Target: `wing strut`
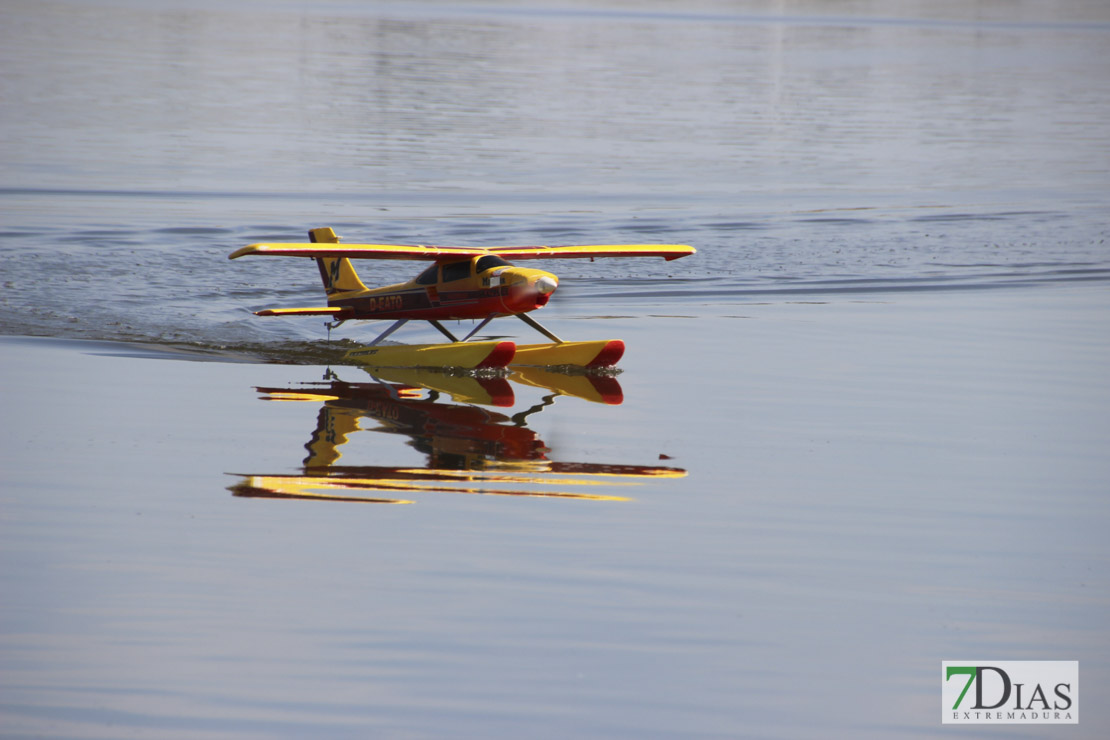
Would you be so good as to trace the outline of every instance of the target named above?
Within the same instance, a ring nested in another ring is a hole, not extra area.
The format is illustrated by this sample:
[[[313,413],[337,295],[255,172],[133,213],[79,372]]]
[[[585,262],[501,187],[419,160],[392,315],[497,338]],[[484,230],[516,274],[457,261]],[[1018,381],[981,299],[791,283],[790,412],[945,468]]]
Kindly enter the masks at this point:
[[[553,341],[559,344],[563,343],[563,341],[553,333],[545,328],[534,319],[525,313],[518,313],[520,314],[515,314],[518,318]]]

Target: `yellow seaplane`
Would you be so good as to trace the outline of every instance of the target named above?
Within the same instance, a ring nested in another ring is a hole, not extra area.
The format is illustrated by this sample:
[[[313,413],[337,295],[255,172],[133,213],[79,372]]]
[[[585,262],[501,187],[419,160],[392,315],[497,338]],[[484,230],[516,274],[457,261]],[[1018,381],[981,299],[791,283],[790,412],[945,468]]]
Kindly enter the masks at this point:
[[[253,255],[308,257],[316,260],[327,296],[327,307],[273,308],[254,312],[260,316],[329,316],[329,330],[348,320],[390,320],[394,322],[368,345],[348,352],[347,360],[375,367],[427,367],[500,368],[508,365],[602,367],[614,366],[624,353],[624,344],[620,339],[566,343],[527,314],[546,305],[559,284],[557,275],[537,269],[514,266],[510,261],[557,258],[656,257],[672,260],[696,253],[691,246],[658,244],[644,245],[546,246],[474,247],[370,244],[341,244],[331,227],[310,229],[308,243],[263,243],[246,246],[229,255],[230,259]],[[351,259],[425,260],[434,263],[414,278],[404,283],[368,289],[355,271]],[[541,344],[518,345],[511,341],[469,341],[494,318],[514,315],[551,341]],[[426,321],[451,340],[449,344],[383,345],[384,340],[412,319]],[[443,320],[475,320],[479,322],[467,336],[459,339],[442,324]]]

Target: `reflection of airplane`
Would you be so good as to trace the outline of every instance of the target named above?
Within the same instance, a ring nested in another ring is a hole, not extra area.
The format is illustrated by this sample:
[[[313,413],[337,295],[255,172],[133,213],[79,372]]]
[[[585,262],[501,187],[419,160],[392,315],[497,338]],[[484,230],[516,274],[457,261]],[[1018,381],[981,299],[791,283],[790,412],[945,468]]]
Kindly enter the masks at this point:
[[[504,378],[481,378],[433,373],[413,373],[407,382],[346,383],[337,379],[290,388],[257,388],[266,400],[323,402],[300,475],[250,475],[231,489],[238,496],[300,498],[389,503],[412,503],[394,496],[399,492],[444,492],[622,501],[625,497],[566,489],[598,486],[617,487],[630,484],[637,479],[684,476],[686,472],[678,468],[555,462],[547,459],[548,448],[526,424],[527,417],[551,405],[558,391],[531,408],[511,416],[472,404],[513,405],[512,388]],[[340,449],[354,432],[363,431],[362,420],[371,419],[379,425],[373,431],[407,435],[411,446],[429,456],[427,468],[339,465]],[[456,401],[466,399],[467,404],[442,402],[440,392],[451,394]],[[421,388],[412,381],[432,380]]]
[[[530,461],[543,459],[546,449],[531,429],[513,423],[509,416],[473,405],[439,402],[439,393],[434,391],[425,399],[421,390],[410,386],[379,383],[347,383],[337,380],[311,390],[313,397],[330,396],[319,412],[316,432],[306,447],[310,453],[304,461],[305,470],[316,470],[331,467],[341,456],[339,449],[353,433],[361,430],[360,419],[368,418],[378,422],[377,431],[411,436],[410,445],[428,455],[430,467],[453,469],[481,469],[486,459]],[[487,390],[492,400],[503,396],[504,379],[467,378]],[[274,389],[259,388],[260,392],[271,393]]]
[[[502,378],[475,377],[469,374],[450,374],[437,369],[411,368],[373,368],[366,371],[381,380],[417,386],[448,394],[455,402],[508,407],[514,405],[515,397],[511,385]],[[565,373],[538,367],[514,366],[508,378],[523,385],[551,390],[557,396],[572,396],[596,403],[619,405],[623,400],[623,391],[617,379],[610,375],[587,373]]]
[[[255,313],[264,316],[316,315],[332,317],[335,326],[349,319],[391,319],[396,321],[365,348],[348,353],[350,359],[376,367],[414,366],[503,367],[510,363],[540,366],[563,365],[602,367],[615,365],[625,350],[622,341],[564,342],[527,314],[547,304],[558,284],[557,276],[537,269],[516,267],[505,260],[654,256],[673,260],[696,252],[687,245],[629,245],[498,247],[487,248],[366,244],[341,244],[331,228],[319,228],[309,231],[310,243],[253,244],[231,253],[230,259],[248,255],[305,256],[316,259],[328,298],[328,307],[266,309]],[[351,258],[429,260],[435,263],[409,282],[372,289],[364,285],[351,264]],[[520,346],[508,341],[467,342],[494,318],[514,315],[550,339],[552,343]],[[379,343],[410,320],[426,320],[449,339],[452,344],[395,346],[384,346]],[[473,319],[480,322],[461,342],[439,321]]]

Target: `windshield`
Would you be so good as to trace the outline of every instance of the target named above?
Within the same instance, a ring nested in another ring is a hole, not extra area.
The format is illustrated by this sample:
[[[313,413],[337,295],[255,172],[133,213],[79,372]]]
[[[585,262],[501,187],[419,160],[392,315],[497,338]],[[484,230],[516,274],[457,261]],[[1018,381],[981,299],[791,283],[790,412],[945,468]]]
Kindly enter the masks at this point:
[[[433,264],[419,275],[415,280],[416,284],[425,285],[435,284],[437,276],[438,265]]]
[[[468,259],[467,261],[455,262],[443,265],[443,275],[442,279],[444,283],[466,278],[470,276],[470,267],[471,263]]]
[[[478,275],[486,270],[497,267],[507,267],[512,266],[507,261],[495,255],[488,255],[480,257],[476,262],[475,270]]]

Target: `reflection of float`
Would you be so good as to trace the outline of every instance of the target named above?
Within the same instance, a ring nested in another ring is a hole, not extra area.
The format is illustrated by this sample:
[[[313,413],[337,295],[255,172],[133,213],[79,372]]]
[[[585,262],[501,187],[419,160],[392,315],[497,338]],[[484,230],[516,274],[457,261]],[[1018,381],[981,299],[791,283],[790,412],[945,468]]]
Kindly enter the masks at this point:
[[[548,461],[544,443],[526,424],[527,417],[551,405],[558,396],[573,396],[601,403],[620,403],[623,397],[615,377],[561,374],[534,368],[521,368],[509,376],[513,381],[553,391],[542,402],[511,416],[483,406],[509,407],[515,402],[512,386],[504,377],[488,378],[423,370],[381,371],[375,382],[349,383],[336,379],[289,388],[257,388],[265,401],[323,402],[300,475],[249,475],[230,489],[236,496],[390,503],[413,503],[397,496],[431,492],[557,498],[602,501],[625,501],[629,499],[608,491],[651,478],[684,477],[685,471],[678,468]],[[407,435],[411,446],[428,456],[426,468],[338,465],[342,447],[357,430]],[[363,419],[373,420],[379,426],[366,430],[360,425]],[[589,491],[590,487],[605,487],[606,493]]]
[[[456,374],[434,369],[404,368],[375,368],[365,370],[380,380],[417,387],[448,394],[454,402],[511,407],[515,402],[515,395],[511,384],[502,377],[483,377],[470,374]],[[597,403],[617,405],[623,402],[623,390],[614,376],[591,373],[567,373],[541,367],[513,366],[508,378],[522,385],[549,390],[559,396],[571,396]]]
[[[543,367],[512,366],[510,378],[520,384],[551,390],[560,395],[572,396],[599,403],[617,405],[623,403],[623,391],[615,377],[590,373],[585,374],[579,373],[574,374],[562,373]]]

